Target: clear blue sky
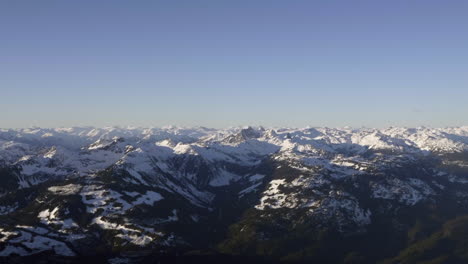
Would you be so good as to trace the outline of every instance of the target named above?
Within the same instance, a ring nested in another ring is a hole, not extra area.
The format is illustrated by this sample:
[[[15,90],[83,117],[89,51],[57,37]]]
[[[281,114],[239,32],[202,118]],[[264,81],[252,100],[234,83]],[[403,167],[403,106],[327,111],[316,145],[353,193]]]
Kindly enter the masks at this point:
[[[170,124],[221,127],[236,125],[297,126],[365,126],[378,127],[394,125],[407,126],[451,126],[468,124],[468,0],[318,1],[199,0],[183,1],[122,1],[118,0],[100,1],[26,1],[0,1],[0,127],[8,127],[93,125],[97,126],[118,125],[158,126]]]

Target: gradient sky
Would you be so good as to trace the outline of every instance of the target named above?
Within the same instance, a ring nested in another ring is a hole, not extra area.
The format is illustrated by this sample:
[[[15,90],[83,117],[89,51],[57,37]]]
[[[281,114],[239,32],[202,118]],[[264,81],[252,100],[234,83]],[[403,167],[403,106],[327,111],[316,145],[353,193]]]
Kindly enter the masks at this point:
[[[372,127],[397,126],[447,126],[468,125],[468,0],[450,0],[294,1],[224,0],[158,1],[101,0],[85,1],[27,1],[0,1],[0,128],[37,126],[48,127],[83,125],[105,126],[112,125],[161,126],[170,124],[221,127],[243,125],[288,126],[368,126]]]

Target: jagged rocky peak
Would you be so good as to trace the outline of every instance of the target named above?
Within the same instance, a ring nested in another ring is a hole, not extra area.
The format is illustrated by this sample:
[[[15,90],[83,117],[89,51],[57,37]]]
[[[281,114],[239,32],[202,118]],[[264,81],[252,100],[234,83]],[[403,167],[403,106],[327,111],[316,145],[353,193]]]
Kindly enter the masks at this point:
[[[258,129],[254,129],[253,127],[249,126],[245,128],[243,128],[240,132],[240,133],[245,140],[251,139],[255,139],[261,137],[263,132],[265,131],[263,127],[261,127]]]
[[[115,136],[110,139],[102,138],[91,144],[86,148],[89,150],[94,150],[101,149],[106,150],[115,149],[119,143],[121,143],[125,142],[125,139],[122,137]]]
[[[233,144],[243,142],[248,140],[255,139],[262,137],[263,134],[265,130],[262,126],[258,129],[256,129],[250,126],[248,126],[243,128],[238,132],[239,133],[228,135],[224,141],[225,142]]]

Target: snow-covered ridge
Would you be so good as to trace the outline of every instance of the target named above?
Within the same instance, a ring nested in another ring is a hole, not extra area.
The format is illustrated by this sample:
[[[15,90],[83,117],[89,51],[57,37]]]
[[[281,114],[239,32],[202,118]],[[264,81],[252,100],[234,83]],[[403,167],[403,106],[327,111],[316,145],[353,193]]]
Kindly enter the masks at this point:
[[[416,148],[426,150],[464,150],[468,142],[468,126],[443,128],[428,128],[424,127],[414,128],[393,127],[381,129],[365,128],[356,129],[348,128],[328,128],[324,127],[312,128],[268,128],[238,127],[223,129],[213,129],[202,127],[184,128],[171,126],[160,128],[124,128],[114,127],[98,128],[88,127],[54,128],[0,129],[0,138],[1,150],[17,147],[27,147],[20,144],[49,146],[56,145],[65,147],[69,149],[80,148],[86,145],[91,149],[103,147],[114,139],[122,138],[134,142],[150,141],[155,142],[167,140],[175,145],[179,143],[188,144],[212,142],[219,142],[225,144],[235,144],[241,141],[254,140],[273,142],[279,143],[288,138],[297,143],[311,142],[330,144],[355,144],[372,148]]]
[[[292,219],[297,215],[315,221],[315,226],[326,225],[333,226],[342,232],[366,228],[372,223],[374,216],[395,208],[415,206],[430,201],[435,201],[446,192],[461,197],[468,196],[463,188],[468,183],[466,153],[468,149],[468,127],[448,128],[388,128],[384,129],[318,128],[272,128],[252,127],[223,129],[166,127],[162,128],[74,128],[50,129],[0,129],[0,168],[6,171],[0,190],[0,197],[23,192],[23,188],[39,189],[38,196],[28,201],[35,205],[27,208],[19,201],[13,205],[8,200],[0,206],[0,215],[7,215],[13,212],[36,216],[37,226],[30,226],[29,221],[13,226],[7,222],[0,225],[0,256],[13,254],[26,255],[52,249],[58,254],[69,256],[80,253],[73,242],[90,239],[95,235],[87,231],[97,229],[114,239],[114,244],[147,247],[183,242],[171,226],[179,221],[196,225],[216,214],[220,193],[232,192],[232,198],[247,202],[260,218],[274,214]],[[369,200],[380,204],[376,208]]]
[[[0,129],[0,164],[20,165],[23,175],[33,175],[39,173],[57,175],[74,174],[84,174],[103,169],[114,164],[130,163],[138,171],[152,170],[157,166],[163,170],[169,169],[163,161],[178,155],[198,156],[207,162],[220,160],[233,163],[252,165],[263,157],[277,153],[282,153],[284,158],[306,158],[312,156],[322,156],[326,153],[338,154],[349,153],[361,154],[367,151],[386,151],[412,153],[452,153],[468,151],[468,126],[448,128],[399,128],[395,127],[382,129],[320,128],[305,128],[299,129],[285,128],[267,129],[259,127],[212,129],[202,127],[186,128],[171,127],[157,128],[125,128],[111,127],[103,128],[81,127],[46,129],[42,128],[14,129]]]

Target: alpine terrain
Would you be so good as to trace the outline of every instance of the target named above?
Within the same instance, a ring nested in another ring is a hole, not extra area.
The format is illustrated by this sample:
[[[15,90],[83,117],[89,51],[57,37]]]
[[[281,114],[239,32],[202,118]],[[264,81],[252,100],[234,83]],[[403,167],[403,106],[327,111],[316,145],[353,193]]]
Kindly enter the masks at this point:
[[[253,127],[223,129],[166,127],[162,128],[115,128],[72,127],[51,129],[0,129],[0,262],[17,263],[34,262],[79,263],[85,260],[106,263],[167,263],[197,260],[216,263],[224,261],[335,263],[468,263],[468,127],[359,129],[341,128],[268,129]]]

